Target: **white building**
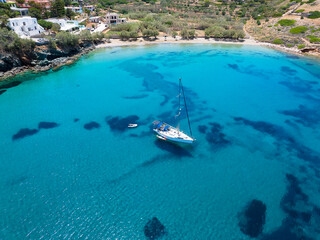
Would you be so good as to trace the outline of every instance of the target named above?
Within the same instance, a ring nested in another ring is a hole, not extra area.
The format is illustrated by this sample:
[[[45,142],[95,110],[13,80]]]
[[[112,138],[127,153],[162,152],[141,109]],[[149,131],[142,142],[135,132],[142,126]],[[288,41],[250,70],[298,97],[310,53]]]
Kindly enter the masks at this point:
[[[60,26],[60,30],[65,31],[72,31],[79,28],[79,24],[78,21],[72,20],[59,19],[53,18],[48,19],[44,20],[46,21],[59,24]]]
[[[11,7],[9,8],[13,11],[20,12],[18,13],[22,16],[27,16],[28,14],[28,8],[23,8]]]
[[[83,12],[82,7],[78,6],[80,7],[69,6],[71,7],[64,7],[66,10],[69,9],[76,13],[78,13],[82,14]]]
[[[37,22],[37,19],[29,16],[24,16],[26,17],[10,18],[8,20],[8,26],[13,30],[21,37],[29,37],[40,34],[41,33],[45,31]]]
[[[94,23],[99,23],[100,21],[100,16],[94,16],[96,17],[91,17],[89,18],[89,22]]]
[[[119,14],[115,13],[107,13],[106,16],[106,23],[110,25],[110,24],[114,24],[125,23],[127,21],[126,18],[121,18],[120,19]]]

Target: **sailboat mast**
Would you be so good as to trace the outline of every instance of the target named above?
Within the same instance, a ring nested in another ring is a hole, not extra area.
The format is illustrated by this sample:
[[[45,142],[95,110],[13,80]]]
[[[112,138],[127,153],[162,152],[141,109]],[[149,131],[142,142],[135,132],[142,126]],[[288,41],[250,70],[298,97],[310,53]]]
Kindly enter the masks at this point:
[[[178,108],[178,121],[177,128],[179,134],[180,117],[181,113],[181,103],[180,99],[181,95],[181,78],[179,78],[179,93]]]
[[[184,90],[182,85],[181,78],[179,80],[179,85],[180,87],[178,88],[181,88],[181,91],[183,95],[185,108],[186,108],[186,113],[188,121],[190,133],[192,138],[192,132],[189,118],[187,106],[185,97]],[[180,107],[180,96],[179,98],[179,109]]]

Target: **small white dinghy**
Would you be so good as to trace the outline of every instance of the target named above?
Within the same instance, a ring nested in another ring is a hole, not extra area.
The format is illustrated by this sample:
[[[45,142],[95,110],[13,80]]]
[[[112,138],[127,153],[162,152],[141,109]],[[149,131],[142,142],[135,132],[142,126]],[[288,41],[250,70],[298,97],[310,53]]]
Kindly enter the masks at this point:
[[[130,124],[129,123],[128,128],[134,128],[138,127],[138,124]]]

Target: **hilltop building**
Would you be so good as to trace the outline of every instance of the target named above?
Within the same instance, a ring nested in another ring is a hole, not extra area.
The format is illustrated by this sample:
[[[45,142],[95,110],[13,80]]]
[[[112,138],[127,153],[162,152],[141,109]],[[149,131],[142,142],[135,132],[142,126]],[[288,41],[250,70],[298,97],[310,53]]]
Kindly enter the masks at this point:
[[[78,13],[82,14],[83,12],[83,11],[82,7],[78,6],[80,7],[70,6],[68,7],[64,7],[65,9],[69,9],[76,13]]]
[[[33,18],[29,16],[24,16],[26,17],[10,18],[8,20],[8,26],[20,36],[20,37],[25,38],[31,37],[39,34],[45,31],[38,23],[36,18]]]
[[[127,19],[125,18],[121,18],[120,19],[119,14],[115,13],[107,13],[106,16],[106,23],[110,25],[111,24],[118,24],[127,22]]]

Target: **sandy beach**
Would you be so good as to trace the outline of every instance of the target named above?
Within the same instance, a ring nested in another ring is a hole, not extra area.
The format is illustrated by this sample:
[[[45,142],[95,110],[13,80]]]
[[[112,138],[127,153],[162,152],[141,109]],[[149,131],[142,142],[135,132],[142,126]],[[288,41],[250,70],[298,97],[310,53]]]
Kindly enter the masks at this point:
[[[119,39],[114,39],[110,40],[110,43],[105,43],[97,45],[96,48],[114,47],[127,46],[140,46],[150,44],[157,44],[162,43],[160,44],[171,43],[169,44],[175,43],[182,44],[180,43],[211,44],[228,44],[245,45],[264,46],[276,49],[282,51],[294,54],[302,54],[300,50],[281,46],[269,43],[265,43],[259,42],[251,38],[250,39],[246,39],[239,41],[231,41],[210,39],[200,38],[190,39],[192,40],[181,39],[180,37],[176,37],[176,39],[172,37],[165,37],[161,36],[154,40],[144,40],[143,38],[139,38],[135,41],[123,41]]]

